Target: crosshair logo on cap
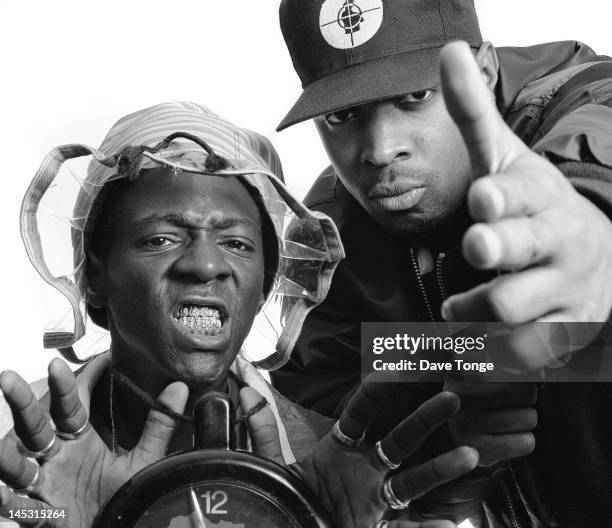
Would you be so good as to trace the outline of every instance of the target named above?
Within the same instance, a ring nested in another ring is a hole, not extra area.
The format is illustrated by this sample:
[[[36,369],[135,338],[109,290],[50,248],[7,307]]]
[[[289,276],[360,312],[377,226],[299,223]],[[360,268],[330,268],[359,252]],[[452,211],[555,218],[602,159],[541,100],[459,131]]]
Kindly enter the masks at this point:
[[[383,7],[382,0],[326,0],[321,7],[319,22],[321,32],[326,42],[334,48],[343,49],[353,48],[363,44],[372,38],[380,28],[383,18]]]

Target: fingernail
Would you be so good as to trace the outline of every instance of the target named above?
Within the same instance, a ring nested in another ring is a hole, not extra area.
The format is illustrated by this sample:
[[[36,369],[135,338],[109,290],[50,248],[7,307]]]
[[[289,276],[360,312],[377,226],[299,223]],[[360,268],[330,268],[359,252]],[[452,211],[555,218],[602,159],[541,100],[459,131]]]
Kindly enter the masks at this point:
[[[488,187],[487,191],[490,202],[491,208],[494,215],[494,219],[497,219],[503,216],[505,207],[505,199],[503,194],[500,189],[492,183],[486,187]]]
[[[498,264],[501,260],[503,251],[500,239],[494,231],[487,227],[483,225],[483,237],[487,251],[488,255],[487,264],[488,267],[493,267]]]
[[[454,321],[454,318],[451,305],[452,303],[448,301],[446,301],[442,304],[441,309],[441,315],[444,320],[450,322]]]
[[[470,212],[475,220],[480,221],[494,221],[504,216],[505,206],[505,198],[502,192],[489,177],[485,177],[474,182],[474,190],[469,192],[468,200]]]
[[[472,227],[472,236],[475,242],[473,256],[476,261],[471,263],[481,268],[487,269],[495,267],[501,260],[503,251],[500,239],[492,229],[485,225],[476,225]]]

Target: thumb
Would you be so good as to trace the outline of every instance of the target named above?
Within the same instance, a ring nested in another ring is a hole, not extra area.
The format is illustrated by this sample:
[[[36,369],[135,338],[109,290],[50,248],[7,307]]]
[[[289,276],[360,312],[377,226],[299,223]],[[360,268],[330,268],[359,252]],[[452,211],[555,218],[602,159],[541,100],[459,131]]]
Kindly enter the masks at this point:
[[[155,462],[166,455],[168,445],[177,425],[177,420],[157,409],[151,409],[148,415],[142,435],[138,443],[133,452],[133,459],[137,460],[145,466]],[[174,382],[167,386],[160,395],[157,401],[164,406],[177,413],[183,413],[188,397],[188,388],[183,382]]]
[[[258,410],[255,409],[262,403],[263,398],[256,390],[251,387],[244,387],[240,392],[240,402],[245,415],[248,416],[248,425],[254,452],[258,455],[278,463],[284,465],[284,461],[275,417],[268,404]]]
[[[440,76],[442,89],[446,105],[466,144],[470,157],[475,178],[500,172],[521,154],[527,148],[505,123],[498,111],[491,92],[484,82],[481,71],[467,43],[463,42],[453,42],[446,45],[440,53]]]

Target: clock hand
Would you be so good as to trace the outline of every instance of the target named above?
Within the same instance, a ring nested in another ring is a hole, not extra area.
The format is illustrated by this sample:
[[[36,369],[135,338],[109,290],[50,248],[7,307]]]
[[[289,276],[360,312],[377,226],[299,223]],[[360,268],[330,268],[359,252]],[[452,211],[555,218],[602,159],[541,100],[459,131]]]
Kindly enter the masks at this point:
[[[192,487],[190,490],[190,495],[199,524],[197,528],[206,528],[206,524],[203,515],[198,499]]]

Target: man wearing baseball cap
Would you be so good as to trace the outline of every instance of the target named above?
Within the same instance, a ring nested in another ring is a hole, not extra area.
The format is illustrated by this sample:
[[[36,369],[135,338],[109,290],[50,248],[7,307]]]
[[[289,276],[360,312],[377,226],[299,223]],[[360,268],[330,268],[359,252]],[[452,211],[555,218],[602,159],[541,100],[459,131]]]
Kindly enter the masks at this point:
[[[498,50],[482,40],[472,0],[282,0],[280,8],[281,29],[304,90],[278,129],[313,118],[331,161],[305,199],[308,206],[332,216],[339,228],[348,258],[339,267],[326,300],[308,316],[290,362],[272,378],[282,392],[323,413],[337,415],[360,380],[360,322],[367,321],[499,321],[518,323],[537,321],[608,321],[612,300],[612,61],[577,41]],[[470,401],[447,429],[452,443],[468,441],[479,449],[483,465],[508,467],[502,482],[484,488],[502,526],[601,526],[608,522],[611,497],[612,391],[608,384],[540,384],[527,384],[456,387]],[[406,384],[397,397],[416,404],[441,388],[432,384]],[[515,360],[531,369],[547,364],[542,350],[515,348]],[[396,409],[388,408],[379,419],[381,435],[391,418]]]

